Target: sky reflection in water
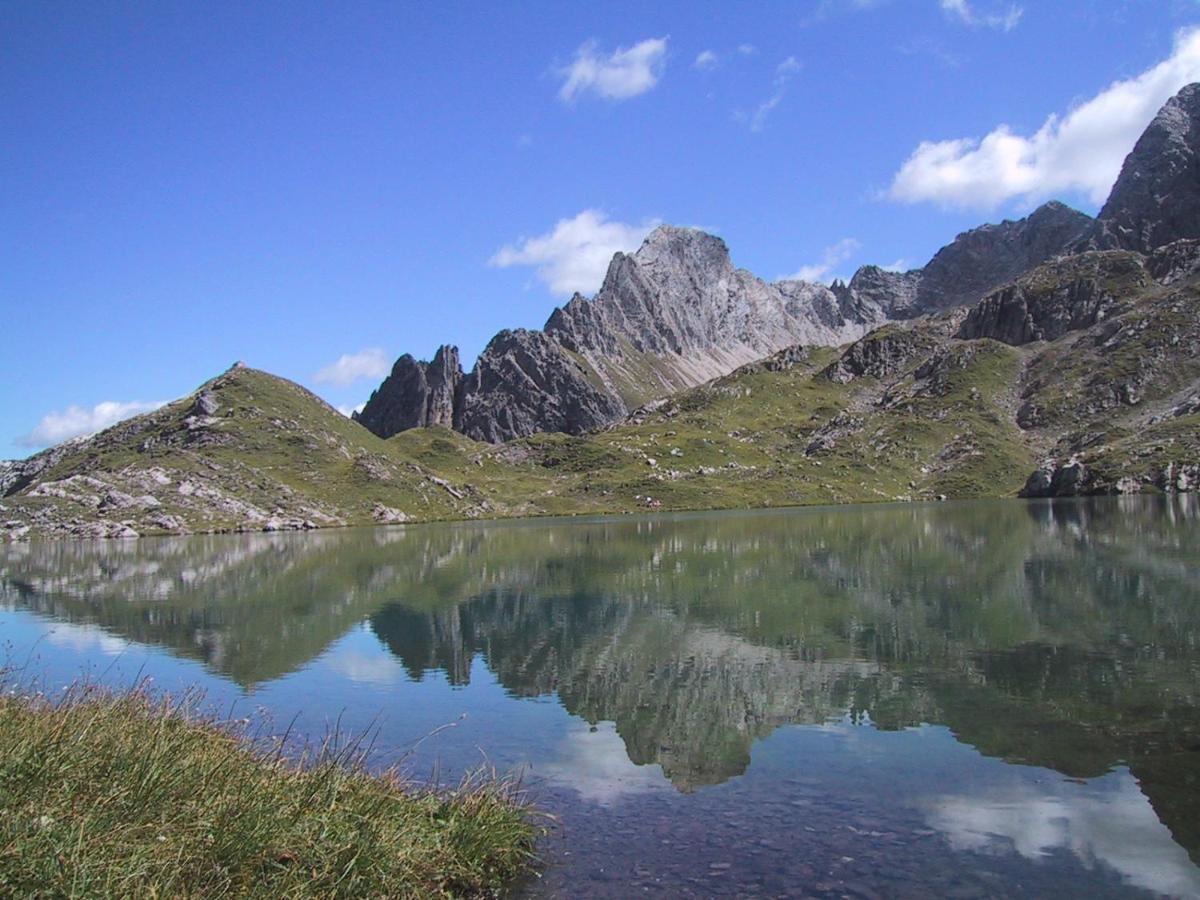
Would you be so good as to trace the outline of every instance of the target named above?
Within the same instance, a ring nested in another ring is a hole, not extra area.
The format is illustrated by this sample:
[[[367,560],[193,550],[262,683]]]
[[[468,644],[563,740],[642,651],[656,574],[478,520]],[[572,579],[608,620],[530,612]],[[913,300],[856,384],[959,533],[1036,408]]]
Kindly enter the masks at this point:
[[[584,884],[596,895],[644,888],[702,894],[783,891],[802,882],[818,894],[860,883],[897,894],[901,885],[984,896],[1060,889],[1200,896],[1195,858],[1200,850],[1200,658],[1200,512],[1192,499],[1126,499],[1056,504],[978,503],[440,527],[23,546],[0,549],[0,628],[12,663],[49,690],[80,674],[122,685],[146,674],[168,691],[200,684],[215,708],[253,707],[319,738],[334,721],[349,729],[378,728],[376,761],[447,779],[480,762],[518,769],[566,823],[540,891]],[[615,828],[628,840],[601,839],[598,830]]]

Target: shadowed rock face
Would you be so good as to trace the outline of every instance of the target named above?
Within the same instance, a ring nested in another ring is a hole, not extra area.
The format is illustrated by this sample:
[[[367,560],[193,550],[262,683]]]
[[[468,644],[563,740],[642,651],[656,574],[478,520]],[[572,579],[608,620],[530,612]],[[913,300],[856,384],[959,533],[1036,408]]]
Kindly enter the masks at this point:
[[[884,318],[879,311],[840,298],[824,286],[789,280],[772,285],[733,265],[723,240],[695,229],[663,226],[653,232],[635,254],[615,254],[600,292],[590,300],[578,295],[552,313],[543,331],[505,330],[492,339],[468,377],[460,377],[455,348],[443,348],[431,364],[401,356],[392,373],[355,419],[383,438],[409,428],[445,423],[477,440],[498,442],[543,431],[560,431],[576,434],[606,426],[644,403],[699,384],[795,344],[832,345],[857,338]]]
[[[1057,261],[988,296],[971,309],[957,335],[961,339],[989,338],[1016,346],[1038,341],[1054,341],[1068,332],[1088,328],[1128,307],[1128,299],[1145,292],[1152,284],[1144,257],[1121,250],[1083,254]]]
[[[1200,237],[1200,159],[1197,154],[1200,144],[1200,84],[1192,84],[1185,87],[1165,104],[1127,157],[1117,181],[1099,216],[1097,225],[1089,235],[1090,245],[1101,249],[1118,248],[1148,252],[1178,239]]]
[[[396,362],[391,373],[371,396],[361,412],[353,414],[353,418],[384,439],[409,428],[437,425],[451,427],[454,419],[455,394],[463,375],[456,346],[441,346],[431,362],[418,361],[408,354],[401,356]]]
[[[887,271],[875,266],[861,266],[848,285],[836,282],[832,289],[842,302],[866,317],[881,320],[907,319],[977,302],[988,293],[1060,254],[1084,235],[1094,222],[1091,218],[1058,202],[1048,202],[1021,220],[984,225],[958,235],[952,243],[942,248],[924,268],[901,273]]]
[[[983,226],[960,235],[949,245],[940,250],[923,270],[916,305],[918,314],[976,302],[987,293],[1060,254],[1083,234],[1093,221],[1090,217],[1053,200],[1040,207],[1024,219]]]
[[[474,369],[463,381],[453,423],[454,428],[476,440],[499,442],[518,435],[526,435],[541,431],[559,431],[576,434],[599,427],[621,416],[625,410],[617,397],[589,381],[587,369],[544,332],[520,330],[501,332],[489,343]]]
[[[794,345],[834,346],[858,339],[875,326],[973,304],[991,294],[988,308],[968,321],[962,336],[990,336],[1014,345],[1044,340],[1095,322],[1104,313],[1105,293],[1086,278],[1055,297],[1031,297],[1029,285],[998,295],[992,293],[1056,258],[1093,250],[1131,250],[1148,253],[1180,239],[1200,237],[1200,125],[1200,84],[1187,86],[1166,104],[1135,146],[1098,220],[1056,202],[1046,203],[1024,219],[985,225],[960,234],[921,269],[895,273],[873,265],[860,268],[848,284],[837,281],[830,287],[791,280],[769,283],[733,266],[723,240],[695,229],[661,226],[633,254],[615,254],[600,292],[591,300],[578,295],[552,313],[543,331],[504,331],[491,342],[470,377],[460,381],[456,353],[452,368],[403,357],[357,419],[381,437],[427,424],[448,424],[474,438],[497,442],[542,431],[579,433],[604,427],[642,406],[723,375]],[[1187,276],[1195,256],[1187,249],[1182,260],[1164,257],[1155,263]],[[1062,305],[1079,302],[1083,311],[1063,312]],[[1166,285],[1169,280],[1156,270],[1153,278]]]

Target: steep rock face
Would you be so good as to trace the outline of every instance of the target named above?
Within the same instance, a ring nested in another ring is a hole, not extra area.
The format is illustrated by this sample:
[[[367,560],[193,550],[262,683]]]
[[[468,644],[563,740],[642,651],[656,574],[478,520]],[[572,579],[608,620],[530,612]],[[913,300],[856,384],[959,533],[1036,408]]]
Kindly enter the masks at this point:
[[[1182,89],[1163,106],[1130,153],[1090,235],[1091,245],[1100,248],[1116,247],[1147,252],[1179,239],[1200,238],[1200,84],[1190,84]]]
[[[985,298],[970,310],[957,335],[961,339],[991,338],[1014,346],[1039,341],[1052,341],[1069,332],[1087,328],[1123,309],[1127,298],[1141,294],[1153,283],[1142,256],[1124,251],[1106,251],[1079,255],[1054,262]]]
[[[1053,200],[1023,219],[984,225],[963,233],[937,253],[923,269],[895,273],[876,266],[861,266],[849,283],[835,282],[831,287],[846,315],[869,321],[908,319],[976,302],[991,291],[1059,255],[1081,240],[1094,223],[1090,217]]]
[[[884,318],[879,309],[821,286],[790,279],[772,285],[733,265],[724,241],[695,229],[663,226],[654,230],[635,254],[616,253],[598,295],[590,301],[578,294],[551,314],[543,331],[503,331],[490,343],[470,375],[462,378],[454,348],[444,348],[429,365],[401,356],[391,374],[355,419],[383,438],[413,427],[445,423],[475,439],[498,442],[547,430],[576,434],[612,423],[635,407],[707,381],[796,344],[834,345],[857,338]]]
[[[889,271],[873,265],[858,268],[848,285],[838,280],[830,288],[845,308],[858,311],[863,317],[883,320],[910,317],[917,314],[918,295],[921,282],[921,270],[902,272]]]
[[[518,435],[526,435],[541,431],[560,431],[575,434],[600,427],[620,417],[625,411],[621,400],[589,380],[587,370],[557,343],[542,332],[521,329],[503,331],[490,342],[471,373],[463,380],[452,427],[474,439],[496,443]]]
[[[695,229],[661,226],[650,235],[635,254],[615,254],[601,289],[591,302],[578,296],[550,316],[545,333],[587,360],[605,385],[631,407],[727,373],[740,366],[797,343],[829,345],[858,337],[869,323],[824,287],[791,280],[771,285],[733,266],[723,240]]]
[[[1090,217],[1053,200],[1040,207],[1024,219],[982,226],[959,235],[953,242],[940,250],[922,271],[915,309],[918,314],[975,302],[992,290],[1060,254],[1089,228],[1093,221]]]
[[[451,427],[454,418],[455,394],[463,375],[456,346],[441,346],[431,362],[418,361],[406,353],[396,361],[391,373],[371,396],[361,412],[351,417],[379,436],[385,438],[409,428],[437,425]]]

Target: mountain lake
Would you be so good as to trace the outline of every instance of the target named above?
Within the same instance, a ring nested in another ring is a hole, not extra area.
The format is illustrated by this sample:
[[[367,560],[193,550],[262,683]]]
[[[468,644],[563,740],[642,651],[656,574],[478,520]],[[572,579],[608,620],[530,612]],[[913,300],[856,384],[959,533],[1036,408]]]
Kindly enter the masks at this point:
[[[517,774],[548,822],[540,872],[515,888],[529,896],[664,896],[1037,897],[1200,896],[1200,497],[1181,496],[1033,502],[991,501],[465,524],[108,541],[27,543],[0,547],[0,637],[11,676],[50,694],[80,677],[119,687],[146,681],[164,691],[201,690],[205,709],[318,743],[331,732],[369,736],[371,767],[402,766],[415,780],[449,784],[479,765]]]

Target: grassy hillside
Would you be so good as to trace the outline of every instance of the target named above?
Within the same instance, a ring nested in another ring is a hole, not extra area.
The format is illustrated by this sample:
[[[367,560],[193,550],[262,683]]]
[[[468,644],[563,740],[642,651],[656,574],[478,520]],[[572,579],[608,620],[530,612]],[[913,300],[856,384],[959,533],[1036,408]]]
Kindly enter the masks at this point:
[[[619,426],[583,438],[549,433],[498,445],[481,444],[444,428],[416,429],[382,441],[298,385],[257,370],[236,366],[187,397],[90,438],[51,449],[1,474],[0,531],[10,539],[44,536],[104,536],[224,530],[271,530],[447,519],[624,512],[648,508],[702,509],[1016,495],[1040,466],[1052,473],[1069,464],[1078,467],[1060,493],[1194,489],[1200,444],[1200,279],[1190,274],[1164,285],[1143,275],[1144,259],[1130,254],[1090,254],[1045,266],[992,296],[993,332],[1003,339],[961,339],[967,310],[886,326],[843,348],[794,348],[639,411]],[[1056,339],[1020,342],[1006,335],[1040,317],[1055,328]]]

